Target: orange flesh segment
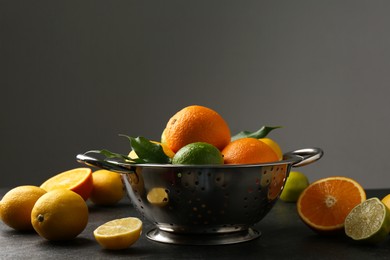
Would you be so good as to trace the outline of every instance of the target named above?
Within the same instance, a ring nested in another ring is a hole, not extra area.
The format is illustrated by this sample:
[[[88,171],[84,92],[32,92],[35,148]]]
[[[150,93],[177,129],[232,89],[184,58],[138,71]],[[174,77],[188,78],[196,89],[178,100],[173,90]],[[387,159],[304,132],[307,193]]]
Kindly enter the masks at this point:
[[[76,168],[58,174],[45,181],[40,187],[47,191],[51,191],[51,190],[60,188],[72,190],[80,195],[86,200],[88,199],[93,188],[92,171],[90,168]]]
[[[343,226],[346,217],[352,209],[354,207],[365,199],[366,197],[365,193],[361,186],[355,182],[349,179],[341,177],[334,177],[325,181],[321,181],[307,188],[304,192],[305,193],[298,202],[298,209],[300,216],[308,222],[314,227],[320,229],[331,229],[336,227]]]

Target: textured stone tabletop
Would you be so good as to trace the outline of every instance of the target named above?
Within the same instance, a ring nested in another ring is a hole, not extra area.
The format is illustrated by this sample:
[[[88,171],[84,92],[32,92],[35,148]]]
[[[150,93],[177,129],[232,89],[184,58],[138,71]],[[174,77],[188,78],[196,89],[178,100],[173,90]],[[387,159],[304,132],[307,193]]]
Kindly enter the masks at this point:
[[[142,217],[131,205],[130,201],[126,198],[114,207],[99,207],[89,204],[90,215],[88,226],[76,239],[67,242],[55,243],[47,241],[34,233],[20,233],[9,228],[4,223],[0,223],[0,259],[106,259],[119,258],[142,259],[224,259],[228,258],[265,259],[388,259],[390,255],[390,240],[383,244],[376,246],[361,245],[345,237],[333,237],[319,236],[302,223],[299,218],[294,204],[278,201],[269,214],[253,228],[262,232],[260,237],[252,241],[229,245],[205,246],[190,246],[163,244],[149,240],[145,235],[147,231],[153,228],[152,224]],[[92,233],[95,228],[106,221],[127,216],[135,216],[141,218],[144,222],[143,234],[136,244],[126,250],[118,251],[102,250],[93,237]],[[367,192],[368,197],[378,196],[380,198],[387,194],[390,190],[375,190]],[[1,198],[9,189],[2,188],[0,192]]]

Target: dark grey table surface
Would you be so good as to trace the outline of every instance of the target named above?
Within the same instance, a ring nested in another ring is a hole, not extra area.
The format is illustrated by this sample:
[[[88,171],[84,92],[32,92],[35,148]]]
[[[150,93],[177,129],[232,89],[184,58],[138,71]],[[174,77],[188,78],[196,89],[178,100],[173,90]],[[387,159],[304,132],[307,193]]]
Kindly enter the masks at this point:
[[[34,233],[20,233],[9,228],[4,223],[0,223],[0,259],[105,259],[120,258],[143,259],[224,259],[228,258],[261,259],[390,259],[390,241],[386,241],[382,244],[373,246],[359,244],[344,236],[336,237],[318,235],[308,228],[299,218],[296,211],[295,204],[278,201],[269,214],[259,223],[254,228],[262,232],[262,236],[252,241],[230,245],[202,246],[173,245],[155,242],[148,239],[145,235],[146,231],[152,229],[153,225],[143,218],[131,205],[130,201],[126,198],[114,207],[99,207],[89,204],[90,214],[89,222],[86,228],[76,239],[67,242],[55,243],[47,241]],[[93,237],[93,230],[102,223],[114,219],[129,216],[135,216],[141,218],[144,223],[143,234],[136,244],[126,250],[112,251],[101,249]],[[367,190],[368,197],[376,196],[380,198],[388,194],[390,190]],[[2,188],[0,192],[1,198],[9,189]]]

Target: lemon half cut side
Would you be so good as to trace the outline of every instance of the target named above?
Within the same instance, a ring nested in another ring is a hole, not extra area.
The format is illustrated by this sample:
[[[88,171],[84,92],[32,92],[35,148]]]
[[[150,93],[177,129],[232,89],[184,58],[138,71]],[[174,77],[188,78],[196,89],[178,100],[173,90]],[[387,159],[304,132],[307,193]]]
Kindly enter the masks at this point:
[[[128,217],[126,218],[116,219],[107,222],[95,229],[93,233],[96,240],[104,249],[117,250],[124,249],[129,247],[133,244],[140,238],[142,231],[142,222],[140,219],[133,217]]]

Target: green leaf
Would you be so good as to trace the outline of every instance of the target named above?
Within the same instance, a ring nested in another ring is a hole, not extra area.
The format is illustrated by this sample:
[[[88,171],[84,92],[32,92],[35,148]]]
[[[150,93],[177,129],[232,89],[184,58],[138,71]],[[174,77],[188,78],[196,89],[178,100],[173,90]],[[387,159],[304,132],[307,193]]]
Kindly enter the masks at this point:
[[[161,145],[159,144],[154,143],[147,139],[141,136],[140,136],[136,138],[125,135],[119,135],[125,137],[129,139],[132,148],[143,163],[163,163],[161,164],[171,163],[171,158],[170,158],[165,154]]]
[[[99,150],[98,152],[103,155],[107,158],[112,158],[124,160],[131,163],[142,163],[143,161],[139,159],[133,159],[127,156],[117,153],[116,153],[103,149],[104,150]]]
[[[231,137],[231,141],[237,140],[238,139],[250,137],[251,138],[255,138],[257,139],[266,137],[268,134],[270,132],[275,129],[280,128],[282,127],[280,126],[276,126],[272,127],[268,126],[262,126],[260,129],[254,132],[246,131],[242,131]]]

